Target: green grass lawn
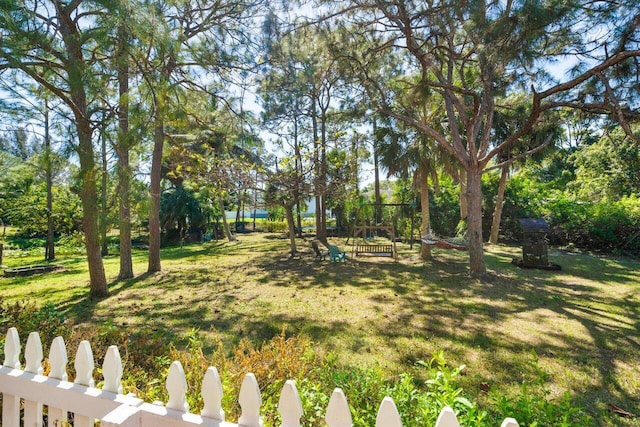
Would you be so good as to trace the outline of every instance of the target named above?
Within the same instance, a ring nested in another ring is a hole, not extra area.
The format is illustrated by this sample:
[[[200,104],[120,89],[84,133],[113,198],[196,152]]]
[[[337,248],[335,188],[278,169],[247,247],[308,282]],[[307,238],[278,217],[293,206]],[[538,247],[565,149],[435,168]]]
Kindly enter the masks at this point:
[[[521,255],[518,247],[486,246],[486,258],[489,274],[480,281],[467,276],[467,253],[434,249],[434,260],[424,263],[418,256],[419,247],[398,243],[399,257],[397,263],[388,258],[352,258],[344,239],[332,239],[350,256],[347,263],[288,258],[288,240],[277,234],[248,234],[238,236],[238,242],[214,242],[162,249],[163,272],[146,275],[146,251],[134,251],[134,280],[115,281],[120,260],[114,255],[104,259],[111,295],[103,300],[89,300],[87,267],[83,256],[59,258],[64,270],[25,278],[0,278],[0,294],[5,302],[24,300],[54,303],[75,325],[108,323],[132,330],[145,326],[183,334],[195,328],[211,339],[207,352],[213,349],[213,338],[220,338],[229,351],[244,337],[256,343],[275,337],[286,327],[287,334],[301,334],[310,337],[318,351],[334,354],[342,364],[379,366],[393,373],[418,370],[416,361],[429,359],[434,352],[443,351],[450,366],[467,365],[462,379],[465,390],[481,403],[494,393],[518,394],[524,381],[551,390],[550,399],[569,391],[573,404],[586,409],[599,425],[640,425],[638,419],[621,417],[610,410],[614,405],[640,417],[640,261],[552,251],[549,260],[562,266],[562,271],[523,270],[510,264],[511,259]],[[7,268],[39,263],[39,257],[17,257],[7,251],[3,261]],[[299,241],[301,247],[310,251],[309,242]]]

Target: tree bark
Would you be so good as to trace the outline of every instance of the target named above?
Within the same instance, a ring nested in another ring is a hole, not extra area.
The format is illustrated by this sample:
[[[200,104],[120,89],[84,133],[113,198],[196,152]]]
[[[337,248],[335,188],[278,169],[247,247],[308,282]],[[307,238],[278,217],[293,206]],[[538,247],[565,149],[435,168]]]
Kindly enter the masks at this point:
[[[468,211],[467,220],[467,237],[469,245],[470,272],[473,277],[479,277],[486,275],[486,267],[484,262],[483,249],[482,224],[482,201],[481,182],[482,170],[477,166],[470,166],[467,170],[466,198]]]
[[[493,216],[492,221],[492,226],[489,241],[489,243],[493,244],[497,244],[498,240],[499,232],[500,228],[504,196],[509,168],[510,166],[506,165],[501,167],[501,175],[498,188]]]
[[[459,198],[460,214],[460,221],[467,219],[468,213],[468,198],[464,195],[468,192],[467,186],[468,188],[468,179],[467,174],[468,172],[463,169],[459,171],[460,181],[460,194]]]
[[[128,57],[126,53],[127,41],[126,29],[122,26],[119,31],[118,79],[119,93],[118,113],[119,125],[118,141],[116,145],[118,184],[119,228],[120,266],[118,280],[128,279],[134,277],[132,258],[131,227],[130,198],[130,188],[132,175],[129,160],[129,102],[128,98],[129,88],[129,68]]]
[[[49,127],[49,111],[48,102],[45,97],[44,119],[45,129],[45,148],[46,178],[47,230],[47,234],[45,252],[45,260],[50,261],[55,260],[55,250],[54,237],[55,227],[53,215],[53,199],[52,188],[53,184],[52,171],[51,146]]]
[[[80,165],[81,197],[83,209],[83,227],[90,280],[90,295],[94,297],[103,297],[108,296],[108,287],[101,254],[98,224],[98,207],[94,152],[91,137],[92,132],[90,122],[84,117],[76,118],[78,137],[78,153]]]
[[[86,65],[84,61],[79,31],[70,15],[71,9],[58,7],[57,12],[60,22],[60,31],[64,39],[65,47],[68,58],[66,68],[68,75],[70,99],[69,106],[73,110],[78,140],[77,154],[80,165],[80,193],[83,210],[83,227],[90,280],[90,296],[95,297],[103,297],[108,295],[108,287],[100,250],[98,226],[98,200],[96,182],[96,169],[92,135],[92,128],[88,113],[87,100],[85,82]]]
[[[230,242],[235,241],[237,240],[231,231],[228,223],[226,217],[224,206],[224,203],[221,199],[220,203],[220,207],[222,214],[222,218],[224,231],[227,239]]]
[[[101,254],[103,257],[108,255],[107,234],[107,217],[108,213],[107,200],[108,167],[107,160],[106,135],[103,129],[100,136],[101,144],[101,185],[100,208],[99,228],[101,245]]]
[[[149,273],[161,271],[160,248],[161,239],[159,214],[160,210],[161,176],[162,156],[164,141],[164,132],[163,109],[161,105],[164,101],[158,101],[156,107],[156,113],[154,127],[154,145],[152,157],[150,184],[149,238],[149,248],[148,271]]]
[[[297,251],[296,241],[295,236],[295,224],[293,212],[293,206],[289,204],[284,205],[285,210],[285,214],[287,221],[289,232],[291,255],[292,257],[296,255]]]
[[[379,160],[379,154],[377,138],[376,134],[377,126],[376,121],[374,116],[373,123],[373,148],[374,170],[374,195],[375,199],[374,216],[374,225],[379,225],[382,221],[382,203],[380,187]]]
[[[321,229],[323,230],[324,242],[327,243],[327,201],[327,158],[326,154],[327,144],[326,128],[327,124],[326,110],[322,110],[321,131],[320,164],[321,164],[320,171],[320,183],[321,195],[320,200],[321,204],[320,211],[320,217]]]
[[[421,225],[421,236],[423,237],[429,235],[431,230],[430,227],[430,214],[429,199],[428,170],[423,162],[421,162],[419,174],[420,184],[421,216],[422,216]],[[431,248],[423,242],[421,242],[421,258],[424,260],[428,260],[432,258]]]
[[[327,244],[327,239],[326,228],[323,227],[321,215],[322,207],[322,194],[320,178],[321,172],[318,122],[317,109],[317,100],[315,96],[312,100],[312,111],[311,115],[312,123],[312,129],[314,141],[314,151],[313,155],[314,159],[315,176],[314,178],[315,204],[316,238],[324,244]]]

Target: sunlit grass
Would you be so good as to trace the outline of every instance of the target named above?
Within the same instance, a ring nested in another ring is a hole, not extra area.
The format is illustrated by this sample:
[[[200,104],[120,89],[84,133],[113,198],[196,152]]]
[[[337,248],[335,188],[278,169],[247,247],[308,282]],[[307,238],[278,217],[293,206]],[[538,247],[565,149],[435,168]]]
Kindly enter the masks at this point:
[[[89,299],[87,265],[82,256],[59,258],[65,270],[24,278],[0,278],[0,291],[5,302],[24,299],[57,304],[74,323],[110,323],[123,328],[150,326],[182,334],[195,327],[210,338],[211,351],[214,337],[220,338],[229,350],[244,337],[258,344],[279,334],[286,327],[287,333],[307,335],[320,351],[334,353],[342,363],[385,367],[391,372],[416,371],[416,361],[427,359],[435,352],[443,349],[451,365],[466,364],[464,387],[480,401],[489,401],[495,392],[517,394],[523,382],[540,380],[557,396],[569,390],[576,404],[588,409],[602,424],[635,423],[609,413],[609,403],[640,415],[640,296],[640,265],[639,261],[550,251],[552,261],[562,266],[562,271],[522,270],[510,264],[512,258],[520,256],[519,247],[487,246],[486,262],[489,272],[485,279],[471,279],[467,273],[467,253],[434,249],[434,259],[423,263],[418,256],[419,247],[398,243],[399,261],[386,258],[352,258],[344,239],[333,239],[351,258],[345,263],[317,262],[312,258],[288,259],[288,240],[277,234],[240,234],[238,243],[214,242],[162,249],[162,272],[146,275],[146,251],[134,250],[134,280],[116,281],[120,261],[115,254],[104,259],[111,295],[102,301]],[[42,262],[36,257],[5,257],[4,264],[11,268]],[[299,241],[301,248],[310,251],[308,242]],[[489,385],[489,393],[480,390],[479,384]]]

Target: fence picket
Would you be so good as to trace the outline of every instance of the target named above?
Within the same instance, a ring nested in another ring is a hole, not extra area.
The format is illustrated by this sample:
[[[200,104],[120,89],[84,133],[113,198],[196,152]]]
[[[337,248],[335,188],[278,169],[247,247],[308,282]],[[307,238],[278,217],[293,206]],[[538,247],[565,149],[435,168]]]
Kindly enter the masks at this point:
[[[68,361],[66,346],[62,337],[58,336],[52,341],[49,352],[49,359],[50,369],[49,378],[57,379],[63,381],[67,381],[68,379],[66,368]],[[57,408],[50,406],[48,408],[48,427],[56,427],[62,423],[59,422],[67,420],[67,411],[61,408]]]
[[[336,388],[333,392],[328,405],[325,420],[329,427],[352,427],[352,418],[348,402],[344,393],[340,388]]]
[[[3,366],[9,367],[13,369],[20,369],[20,363],[19,359],[21,348],[19,337],[16,327],[11,327],[7,332],[7,334],[4,346],[4,350],[5,358]]]
[[[35,374],[41,375],[43,371],[42,365],[43,355],[43,351],[41,341],[38,332],[31,332],[28,337],[25,349],[25,366],[24,371]],[[24,425],[29,426],[42,427],[43,404],[25,398],[23,403],[24,411]]]
[[[455,414],[455,413],[451,407],[446,406],[440,413],[436,422],[436,427],[460,427],[459,423]]]
[[[512,418],[509,417],[504,419],[501,425],[501,427],[519,427],[519,423],[513,418]]]
[[[166,408],[188,413],[189,406],[186,400],[187,384],[185,374],[182,366],[179,361],[174,361],[170,366],[166,381],[166,389],[169,394],[169,400],[166,405]]]
[[[43,351],[41,341],[38,332],[31,332],[28,337],[25,349],[25,370],[23,371],[41,375],[43,371],[42,365],[43,355]]]
[[[401,419],[394,402],[391,398],[387,396],[382,401],[377,414],[376,421],[376,427],[402,427]]]
[[[261,396],[257,381],[253,373],[249,373],[244,376],[239,395],[239,403],[241,407],[241,415],[238,421],[239,426],[252,427],[263,427],[263,422],[260,417]]]
[[[106,353],[103,364],[103,377],[104,379],[103,390],[115,393],[121,393],[122,391],[121,380],[123,373],[122,363],[119,351],[117,346],[109,346]]]
[[[201,415],[215,420],[224,421],[225,417],[224,411],[222,410],[221,403],[223,395],[222,383],[218,371],[215,367],[209,367],[205,373],[203,380],[201,393],[203,398],[204,406]]]
[[[20,398],[16,396],[5,393],[4,392],[2,396],[3,400],[3,404],[2,419],[4,427],[20,427]]]
[[[48,377],[52,378],[67,381],[68,379],[66,368],[68,361],[66,346],[62,337],[58,336],[52,341],[49,353],[50,372]]]
[[[79,343],[74,364],[76,375],[74,382],[76,384],[94,388],[95,384],[93,377],[94,363],[94,359],[91,347],[89,341],[84,340]],[[93,427],[94,421],[89,417],[75,413],[74,416],[74,427]]]
[[[89,341],[84,340],[79,343],[74,364],[76,375],[74,382],[76,384],[83,385],[89,387],[94,387],[95,383],[93,379],[94,359],[91,347]]]
[[[281,415],[282,421],[281,427],[300,427],[300,419],[303,415],[303,411],[302,404],[294,380],[287,380],[284,385],[279,400],[278,409]]]
[[[21,347],[18,332],[15,327],[11,327],[7,332],[5,340],[4,349],[5,359],[2,366],[12,369],[20,369],[20,357]],[[6,393],[3,393],[3,404],[2,415],[3,425],[6,427],[19,427],[20,417],[20,397]]]

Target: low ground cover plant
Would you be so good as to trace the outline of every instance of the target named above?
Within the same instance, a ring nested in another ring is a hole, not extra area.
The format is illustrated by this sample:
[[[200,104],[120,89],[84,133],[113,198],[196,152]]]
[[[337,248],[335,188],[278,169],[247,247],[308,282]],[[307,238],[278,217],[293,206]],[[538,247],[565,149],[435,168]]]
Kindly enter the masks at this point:
[[[559,399],[551,399],[542,381],[530,388],[525,382],[517,398],[497,394],[491,397],[492,404],[481,408],[458,382],[466,366],[451,367],[447,362],[444,352],[439,351],[428,360],[417,362],[418,377],[406,372],[391,374],[380,367],[343,366],[330,354],[317,353],[310,338],[300,335],[288,336],[285,331],[258,346],[242,339],[229,355],[225,352],[221,343],[217,342],[213,353],[205,355],[203,338],[199,331],[193,330],[181,337],[147,330],[137,334],[130,334],[109,323],[90,328],[74,327],[50,304],[39,306],[32,302],[0,303],[0,324],[3,331],[13,325],[21,331],[38,330],[45,347],[57,336],[63,336],[69,349],[77,348],[77,344],[84,339],[90,339],[98,367],[109,345],[117,344],[120,348],[124,366],[123,393],[133,393],[147,401],[167,401],[168,396],[164,386],[164,378],[172,361],[177,359],[184,367],[189,388],[188,401],[191,411],[197,413],[202,409],[203,402],[199,392],[205,370],[214,365],[221,374],[225,395],[223,406],[228,420],[237,420],[241,412],[237,399],[244,374],[254,372],[261,388],[265,426],[275,426],[280,424],[277,408],[280,392],[286,379],[296,379],[304,410],[303,425],[321,427],[331,393],[335,387],[341,388],[348,397],[355,426],[374,426],[379,404],[386,395],[393,398],[406,426],[434,426],[441,409],[448,405],[454,409],[461,424],[465,426],[495,426],[506,417],[515,417],[522,426],[549,425],[558,426],[589,425],[592,420],[585,412],[573,406],[568,392]],[[97,386],[101,387],[100,371],[94,373]],[[71,381],[74,375],[71,363],[68,367]]]

